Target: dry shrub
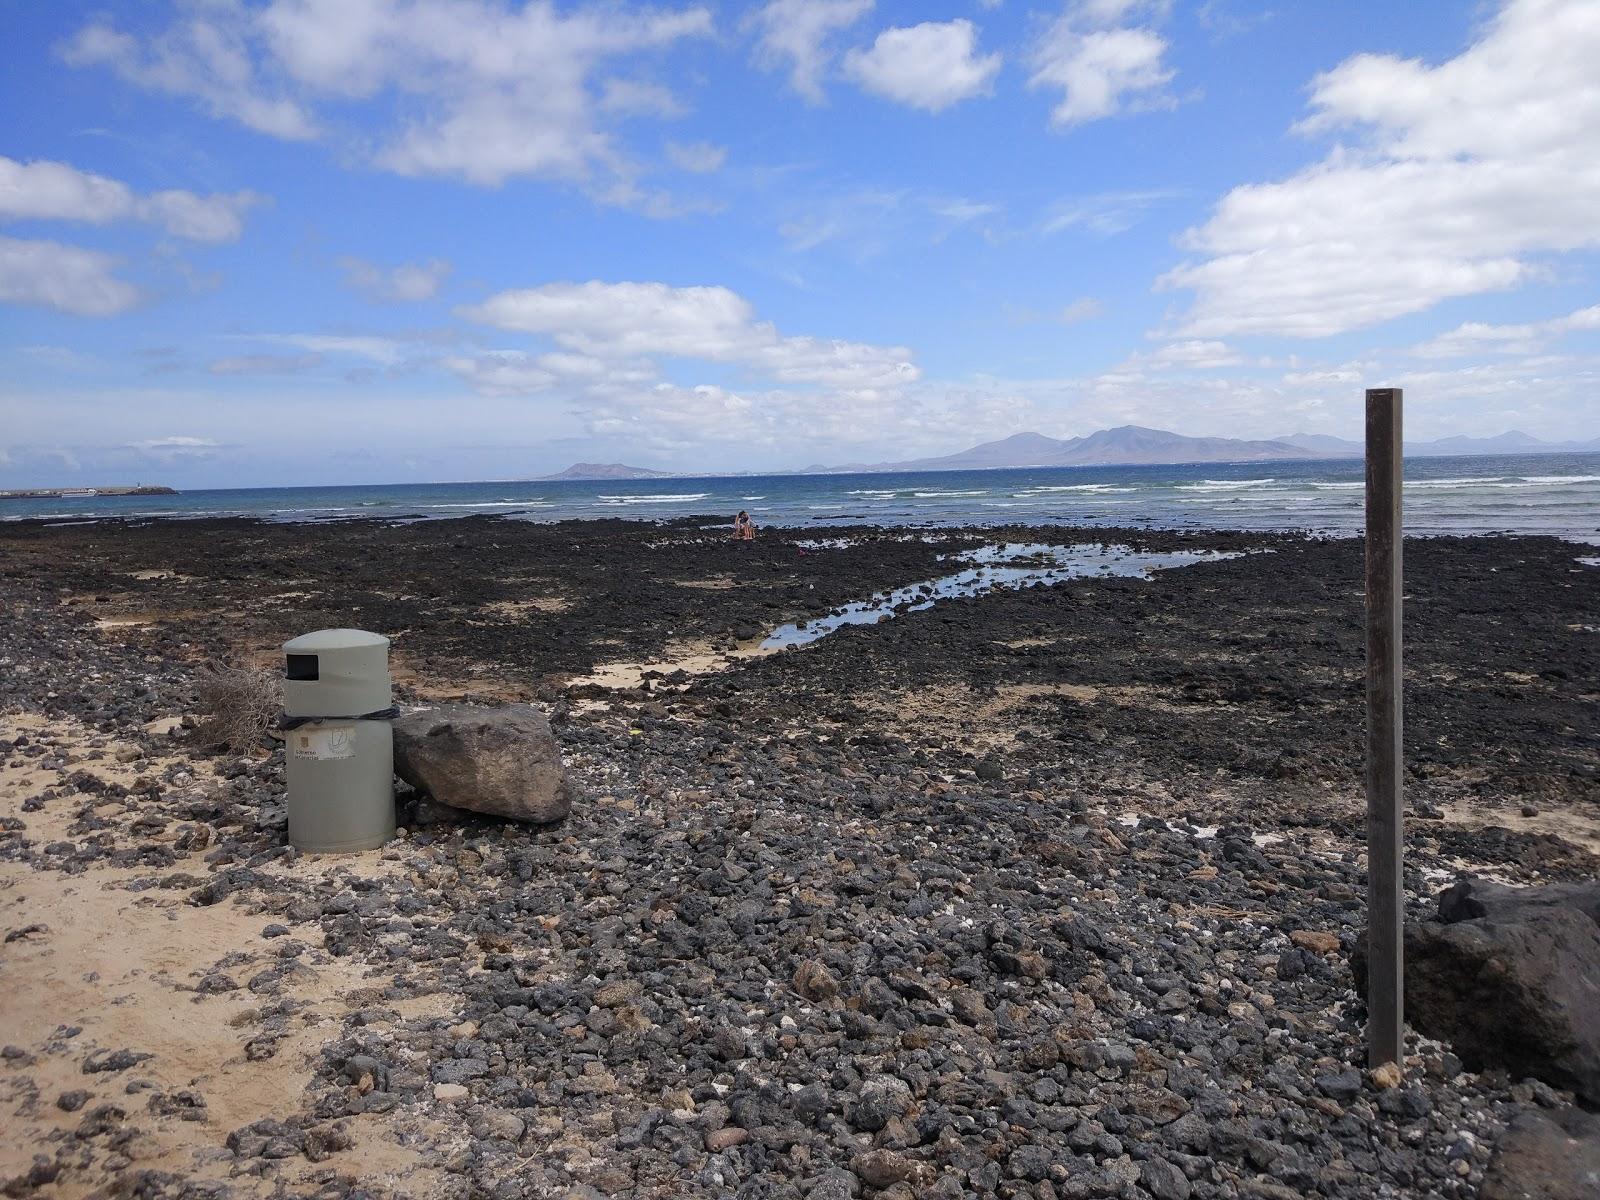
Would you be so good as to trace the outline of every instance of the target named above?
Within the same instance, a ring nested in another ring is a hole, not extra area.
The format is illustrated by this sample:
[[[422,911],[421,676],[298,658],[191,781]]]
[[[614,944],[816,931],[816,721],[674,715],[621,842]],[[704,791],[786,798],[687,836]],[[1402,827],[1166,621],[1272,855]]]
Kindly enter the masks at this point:
[[[276,721],[281,710],[282,698],[280,678],[275,674],[247,664],[224,661],[212,661],[201,665],[197,672],[196,687],[201,708],[200,736],[207,744],[224,746],[238,754],[258,749],[266,732]]]

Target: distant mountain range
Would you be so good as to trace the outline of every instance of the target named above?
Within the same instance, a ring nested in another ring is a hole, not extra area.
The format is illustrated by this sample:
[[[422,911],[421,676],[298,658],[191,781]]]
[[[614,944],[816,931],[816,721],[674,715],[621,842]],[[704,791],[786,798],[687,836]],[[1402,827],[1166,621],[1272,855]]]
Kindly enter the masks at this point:
[[[1279,440],[1246,440],[1216,437],[1191,437],[1161,430],[1131,425],[1062,440],[1035,433],[1021,433],[949,455],[893,462],[806,468],[806,473],[862,471],[930,471],[1073,466],[1156,464],[1304,459],[1319,457],[1319,452]]]
[[[1459,435],[1422,442],[1406,442],[1405,453],[1410,456],[1461,456],[1495,454],[1527,454],[1593,452],[1600,451],[1600,438],[1582,442],[1548,442],[1516,430],[1491,437],[1478,438]],[[1314,451],[1329,457],[1362,456],[1365,448],[1361,442],[1327,435],[1309,434],[1289,434],[1275,440]]]
[[[622,464],[577,463],[558,474],[544,477],[549,480],[614,480],[662,478],[672,473]]]
[[[1020,433],[948,455],[889,462],[805,466],[797,474],[930,471],[1111,465],[1161,465],[1355,457],[1364,455],[1363,443],[1328,435],[1299,433],[1263,440],[1189,436],[1146,427],[1128,425],[1062,440],[1033,432]],[[1600,441],[1549,443],[1517,430],[1493,437],[1481,438],[1458,436],[1405,444],[1407,456],[1431,456],[1600,452]],[[610,480],[662,478],[674,473],[617,464],[577,463],[549,480]]]

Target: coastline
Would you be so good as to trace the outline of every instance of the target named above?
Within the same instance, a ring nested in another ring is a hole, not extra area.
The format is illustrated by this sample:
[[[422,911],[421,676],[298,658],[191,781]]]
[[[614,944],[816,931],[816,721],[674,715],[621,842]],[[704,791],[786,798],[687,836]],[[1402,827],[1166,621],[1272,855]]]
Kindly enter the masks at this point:
[[[923,531],[858,526],[765,530],[749,548],[697,528],[700,519],[543,523],[473,519],[290,525],[245,520],[1,526],[0,889],[7,932],[43,924],[0,949],[0,986],[17,979],[59,1007],[6,1030],[30,1061],[7,1060],[0,1120],[29,1132],[0,1174],[26,1172],[32,1151],[75,1147],[54,1194],[80,1195],[151,1172],[228,1183],[241,1195],[336,1187],[371,1162],[373,1190],[427,1196],[515,1177],[526,1195],[722,1195],[744,1183],[798,1195],[876,1152],[924,1186],[950,1176],[972,1190],[1029,1178],[1040,1153],[1094,1190],[1175,1170],[1201,1195],[1280,1186],[1354,1197],[1380,1181],[1400,1195],[1473,1194],[1508,1121],[1545,1094],[1416,1042],[1402,1139],[1371,1087],[1336,1101],[1315,1082],[1359,1061],[1360,1026],[1346,957],[1360,929],[1360,545],[1280,533],[1007,526]],[[1592,721],[1594,571],[1557,538],[1485,536],[1408,543],[1408,905],[1416,915],[1462,870],[1518,881],[1590,877],[1600,865],[1600,802]],[[267,666],[286,637],[336,624],[389,634],[400,699],[530,699],[549,712],[586,797],[551,831],[403,812],[407,833],[384,850],[348,859],[300,860],[284,851],[281,756],[205,755],[184,728],[197,663],[227,650]],[[759,647],[772,630],[886,589],[942,577],[962,550],[1040,542],[1253,553],[1131,577],[1101,576],[943,601],[772,654]],[[120,942],[114,964],[72,939],[76,913],[99,913]],[[81,1072],[86,1054],[124,1049],[156,1056],[101,1075]],[[164,998],[193,1021],[188,1045],[155,1025]],[[66,1087],[95,1093],[77,1113],[54,1106]],[[260,1089],[232,1096],[270,1049]],[[473,1062],[461,1092],[437,1087]]]
[[[1349,536],[1362,527],[1362,466],[1359,459],[1107,467],[1008,468],[843,475],[688,476],[662,480],[541,481],[189,490],[180,496],[156,500],[96,499],[12,504],[0,516],[0,526],[28,518],[75,521],[245,517],[310,524],[369,516],[404,521],[494,514],[537,523],[573,519],[677,519],[686,513],[710,513],[709,521],[722,522],[746,508],[761,526],[811,527],[850,523],[937,528],[1000,523],[1290,531]],[[1417,459],[1407,461],[1407,529],[1414,533],[1535,533],[1600,538],[1600,453]]]

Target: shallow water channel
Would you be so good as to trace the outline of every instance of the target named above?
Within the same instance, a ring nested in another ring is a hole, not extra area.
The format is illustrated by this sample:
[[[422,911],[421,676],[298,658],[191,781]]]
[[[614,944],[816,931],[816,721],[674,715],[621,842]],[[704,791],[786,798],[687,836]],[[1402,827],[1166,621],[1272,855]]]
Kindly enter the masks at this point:
[[[1138,552],[1124,545],[1089,543],[1061,546],[1038,543],[1006,543],[941,557],[970,565],[950,575],[915,583],[847,604],[824,616],[780,626],[761,643],[761,649],[770,650],[809,644],[846,625],[873,624],[903,613],[929,609],[940,601],[975,596],[998,590],[1013,590],[1083,578],[1110,577],[1148,578],[1155,571],[1238,557],[1244,552],[1212,551]]]

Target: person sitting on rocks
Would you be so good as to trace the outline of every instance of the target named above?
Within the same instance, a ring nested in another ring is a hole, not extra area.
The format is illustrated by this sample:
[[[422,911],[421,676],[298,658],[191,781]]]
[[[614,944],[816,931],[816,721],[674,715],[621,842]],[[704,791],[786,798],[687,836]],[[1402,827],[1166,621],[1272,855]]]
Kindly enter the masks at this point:
[[[755,537],[755,526],[747,511],[741,510],[738,514],[735,521],[735,536],[742,541],[753,541]]]

